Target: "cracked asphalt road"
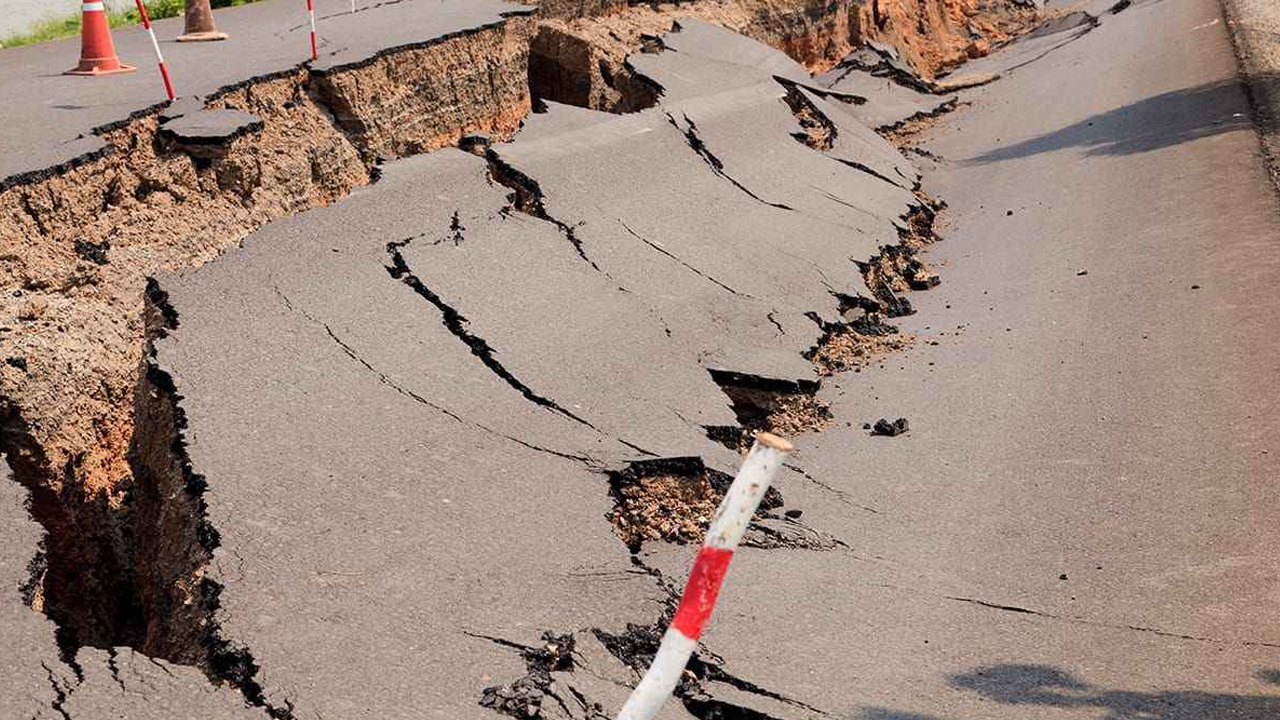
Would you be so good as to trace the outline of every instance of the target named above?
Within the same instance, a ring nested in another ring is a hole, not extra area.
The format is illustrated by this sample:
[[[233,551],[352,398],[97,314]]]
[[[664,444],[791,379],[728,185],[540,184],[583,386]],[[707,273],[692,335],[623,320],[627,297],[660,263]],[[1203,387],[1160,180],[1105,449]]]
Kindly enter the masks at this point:
[[[804,146],[783,95],[800,78],[785,57],[692,21],[635,67],[671,89],[659,108],[619,117],[553,104],[486,159],[451,149],[387,164],[379,181],[336,203],[267,225],[207,267],[157,279],[178,322],[156,346],[155,365],[172,379],[186,422],[183,439],[220,542],[205,576],[218,583],[217,636],[251,652],[265,707],[245,707],[241,693],[125,649],[82,649],[74,664],[58,661],[51,622],[6,597],[5,693],[18,717],[126,717],[495,717],[481,693],[525,675],[545,633],[576,633],[575,669],[548,672],[569,690],[548,717],[590,717],[590,701],[610,717],[625,698],[629,672],[602,635],[658,622],[693,559],[693,547],[650,543],[634,558],[610,529],[607,471],[644,458],[700,456],[710,467],[732,472],[737,457],[703,432],[736,420],[710,369],[791,381],[816,379],[803,354],[839,316],[840,298],[873,295],[855,266],[905,231],[918,171],[858,121],[896,116],[906,96],[893,92],[882,109],[845,105],[800,88],[837,131],[829,151]],[[1262,296],[1280,275],[1280,221],[1217,6],[1212,0],[1139,0],[1090,31],[1031,38],[992,60],[1005,74],[913,142],[928,149],[923,189],[950,204],[928,260],[942,268],[943,285],[910,297],[919,313],[895,320],[917,343],[871,368],[826,379],[818,395],[832,405],[833,427],[795,439],[801,451],[778,485],[805,528],[842,544],[740,551],[703,647],[702,695],[668,705],[663,717],[966,720],[980,718],[1271,718],[1280,714],[1280,633],[1274,632],[1277,477],[1276,317]],[[0,482],[0,548],[0,582],[19,596],[40,529],[26,518],[20,486]],[[861,425],[881,417],[909,417],[911,432],[896,438],[870,437]]]

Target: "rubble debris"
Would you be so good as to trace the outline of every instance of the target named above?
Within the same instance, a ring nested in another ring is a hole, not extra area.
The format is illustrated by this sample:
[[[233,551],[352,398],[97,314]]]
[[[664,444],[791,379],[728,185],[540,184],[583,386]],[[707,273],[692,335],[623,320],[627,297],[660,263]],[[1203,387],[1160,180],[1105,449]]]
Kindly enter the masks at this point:
[[[939,105],[932,110],[919,112],[899,122],[875,129],[879,134],[894,145],[903,148],[910,139],[930,129],[939,121],[941,117],[955,110],[960,106],[957,99],[953,98]]]
[[[874,424],[871,435],[894,437],[906,433],[909,429],[909,424],[907,418],[899,418],[893,421],[881,418]]]
[[[838,133],[835,124],[828,118],[795,86],[783,84],[786,89],[784,100],[791,110],[803,130],[792,135],[795,139],[813,149],[821,151],[830,150],[833,146]]]
[[[816,396],[820,384],[811,381],[801,382],[773,379],[711,369],[710,374],[729,399],[738,422],[738,426],[715,426],[706,428],[709,437],[740,453],[745,453],[750,449],[755,432],[767,432],[784,437],[794,437],[804,433],[821,431],[829,425],[833,418],[827,403]]]
[[[485,638],[502,645],[518,649],[526,664],[528,674],[510,683],[483,688],[479,705],[516,718],[542,718],[542,705],[549,696],[562,704],[565,702],[552,692],[552,672],[572,672],[575,666],[573,658],[575,639],[573,634],[556,635],[547,631],[543,636],[543,644],[539,647],[528,647],[495,638]]]
[[[471,633],[467,634],[519,652],[529,668],[529,674],[504,685],[483,688],[479,705],[513,717],[552,720],[610,720],[609,709],[617,710],[653,660],[673,609],[669,607],[663,617],[651,625],[628,624],[621,633],[593,627],[560,636],[547,631],[543,636],[544,648],[533,648],[499,638]],[[725,670],[720,659],[702,648],[695,652],[681,676],[674,697],[698,720],[799,720],[828,715],[824,711],[731,674]],[[555,645],[554,657],[561,659],[554,667],[538,654]],[[734,703],[750,699],[752,707]]]
[[[887,354],[910,346],[915,338],[899,331],[897,327],[884,323],[877,314],[869,314],[852,322],[835,324],[827,329],[817,344],[803,355],[814,364],[821,376],[828,376],[865,367]]]
[[[663,89],[644,75],[637,73],[625,57],[633,51],[660,52],[663,44],[656,33],[671,31],[673,22],[668,18],[654,25],[654,21],[633,25],[614,20],[603,19],[598,22],[578,22],[555,20],[542,20],[530,47],[529,83],[533,97],[541,101],[551,101],[614,113],[634,112],[656,105]],[[601,21],[633,31],[621,36],[615,28],[605,32],[600,26]]]
[[[938,275],[927,267],[917,256],[921,248],[937,239],[934,229],[937,211],[945,206],[917,190],[920,203],[911,210],[905,218],[905,226],[899,229],[900,243],[895,246],[883,246],[879,254],[863,262],[854,260],[874,298],[864,298],[854,304],[868,311],[881,313],[890,318],[910,315],[915,313],[910,301],[901,294],[911,290],[923,290],[936,286],[940,281]]]
[[[638,553],[646,540],[660,540],[680,544],[700,543],[719,504],[732,481],[732,476],[707,468],[697,456],[636,461],[630,464],[623,470],[609,473],[610,493],[616,505],[607,515],[617,534],[633,553]],[[780,492],[772,486],[766,493],[758,515],[781,507],[784,501]]]

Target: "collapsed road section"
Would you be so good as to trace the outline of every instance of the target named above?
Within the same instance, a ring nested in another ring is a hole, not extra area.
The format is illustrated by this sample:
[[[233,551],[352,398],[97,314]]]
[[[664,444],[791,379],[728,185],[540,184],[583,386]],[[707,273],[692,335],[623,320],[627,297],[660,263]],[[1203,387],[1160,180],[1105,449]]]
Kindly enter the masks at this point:
[[[753,42],[712,26],[689,20],[664,41],[679,50],[647,56],[636,67],[668,90],[658,108],[621,116],[554,104],[529,118],[515,141],[491,145],[484,158],[451,149],[387,164],[378,183],[331,206],[272,223],[246,238],[242,248],[192,273],[156,279],[174,326],[155,341],[154,368],[168,377],[185,416],[184,451],[206,483],[201,499],[220,540],[205,576],[218,582],[218,635],[251,649],[264,696],[288,700],[296,715],[340,715],[345,707],[432,706],[466,717],[480,712],[478,675],[514,677],[519,656],[460,633],[462,629],[531,646],[546,628],[648,626],[660,614],[668,588],[639,566],[607,520],[614,497],[605,473],[642,459],[696,456],[721,474],[734,468],[738,454],[708,437],[707,428],[738,424],[721,384],[761,377],[814,384],[817,371],[804,355],[842,315],[839,296],[877,302],[857,264],[900,242],[916,200],[913,169],[880,138],[837,115],[830,121],[841,129],[830,151],[816,150],[792,138],[800,127],[773,72],[724,60]],[[662,371],[640,372],[635,358],[655,358]],[[837,160],[845,154],[881,171],[873,174]]]
[[[916,169],[820,88],[800,87],[808,75],[785,56],[723,29],[687,19],[635,68],[664,91],[660,106],[624,117],[556,104],[527,119],[517,142],[490,145],[483,158],[451,149],[380,166],[378,182],[332,205],[277,220],[248,235],[238,250],[189,275],[157,274],[141,318],[145,370],[122,436],[128,465],[87,482],[95,463],[66,446],[67,462],[34,436],[46,429],[26,425],[11,461],[40,511],[95,487],[114,488],[95,521],[86,512],[48,523],[41,607],[58,622],[64,672],[54,672],[55,710],[80,693],[82,648],[121,644],[197,668],[270,717],[343,716],[354,707],[433,706],[462,717],[478,713],[476,677],[514,672],[513,657],[458,633],[461,628],[521,639],[525,628],[650,625],[669,592],[612,533],[609,473],[646,458],[699,457],[712,472],[731,471],[739,456],[709,430],[739,426],[748,388],[777,382],[816,386],[816,370],[805,354],[851,317],[886,311],[861,266],[903,241],[919,208]],[[128,139],[136,147],[191,143],[196,169],[225,170],[237,147],[271,132],[298,133],[264,108],[298,111],[343,83],[292,76],[223,95],[207,104],[248,113],[162,129],[194,109],[145,119],[157,139]],[[134,548],[135,564],[103,577],[126,580],[114,610],[87,613],[69,582],[121,547]],[[758,547],[832,550],[842,542],[799,521],[803,510],[775,503],[760,525]],[[334,124],[360,186],[373,153],[411,154],[427,147],[376,142],[377,133],[338,114]],[[796,140],[804,126],[786,97],[799,94],[830,131],[821,149]],[[204,129],[227,121],[231,152],[205,156]],[[141,271],[120,261],[122,244],[107,248],[108,271]],[[661,358],[663,373],[636,372],[637,357]],[[124,374],[132,362],[124,351],[112,359]],[[476,529],[507,528],[484,542]],[[49,483],[47,468],[60,468],[61,484]],[[652,181],[636,193],[637,173]]]
[[[880,319],[910,313],[901,292],[929,275],[914,257],[935,210],[919,191],[920,173],[874,131],[915,115],[811,78],[864,36],[838,13],[827,42],[800,41],[790,20],[760,32],[761,7],[738,24],[804,61],[669,9],[624,65],[650,96],[624,117],[556,103],[600,104],[541,91],[541,113],[525,118],[539,89],[528,43],[552,21],[500,3],[433,5],[425,41],[412,2],[390,3],[393,48],[330,17],[321,61],[302,67],[274,57],[268,73],[240,82],[238,65],[205,74],[199,96],[116,119],[103,104],[72,108],[82,133],[5,165],[6,315],[3,450],[45,539],[27,532],[4,559],[22,603],[49,616],[20,615],[36,635],[15,673],[40,680],[18,700],[19,714],[68,718],[109,711],[143,718],[136,698],[201,696],[207,717],[341,717],[369,707],[431,706],[458,718],[475,715],[477,678],[514,676],[518,661],[458,628],[533,641],[544,628],[651,626],[672,588],[631,539],[613,536],[617,477],[648,462],[683,458],[713,479],[734,467],[745,429],[819,430],[833,420],[815,397],[818,376],[863,364],[902,339]],[[849,545],[777,497],[754,527],[756,549],[849,552]],[[387,159],[435,150],[483,132],[484,158],[453,150],[391,163]],[[700,718],[748,706],[708,697],[684,705]],[[716,483],[694,483],[694,505],[715,500]],[[182,273],[243,241],[244,247],[194,274]],[[638,373],[635,358],[659,358],[663,373]],[[795,467],[791,470],[846,502],[840,493]],[[506,527],[503,537],[476,538],[487,527]],[[406,694],[410,676],[434,679]],[[949,64],[922,64],[929,77]]]

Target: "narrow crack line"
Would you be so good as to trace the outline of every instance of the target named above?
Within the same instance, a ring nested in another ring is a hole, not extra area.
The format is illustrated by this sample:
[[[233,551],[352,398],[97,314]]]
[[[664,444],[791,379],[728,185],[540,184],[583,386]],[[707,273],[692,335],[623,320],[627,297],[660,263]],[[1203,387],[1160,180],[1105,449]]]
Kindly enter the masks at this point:
[[[588,456],[565,452],[556,450],[528,442],[507,434],[489,428],[479,423],[472,423],[477,427],[532,450],[549,454],[562,458],[579,462],[593,469],[597,469],[594,459]]]
[[[491,149],[486,151],[485,157],[489,168],[488,178],[514,191],[509,198],[509,207],[555,226],[571,244],[578,256],[596,271],[612,280],[613,278],[588,256],[583,243],[576,233],[576,228],[582,226],[584,222],[571,225],[549,214],[545,206],[545,196],[537,181],[503,161],[497,153]]]
[[[439,310],[443,326],[470,349],[471,353],[480,360],[485,367],[532,403],[563,416],[595,431],[600,432],[594,425],[553,401],[538,394],[517,378],[496,359],[494,351],[485,340],[467,331],[468,320],[423,283],[421,279],[411,271],[400,250],[409,241],[387,243],[386,250],[392,263],[385,268],[393,279],[399,280]]]
[[[462,634],[473,638],[485,640],[503,647],[520,651],[522,653],[532,653],[537,651],[537,648],[521,644],[513,641],[498,637],[474,632],[467,630],[462,630]]]
[[[295,307],[288,297],[278,286],[273,284],[273,290],[289,310],[301,315],[312,323],[323,329],[332,342],[336,344],[346,356],[360,365],[377,377],[380,383],[390,388],[401,395],[441,413],[458,422],[469,425],[473,424],[448,409],[441,406],[402,386],[367,361],[332,330],[331,326],[302,309]]]
[[[771,202],[763,199],[730,175],[725,172],[724,163],[714,154],[709,149],[698,133],[696,124],[686,115],[682,116],[687,126],[683,129],[670,112],[665,113],[670,124],[685,137],[687,145],[698,155],[703,159],[714,174],[729,182],[741,191],[753,199],[761,203],[781,210],[794,211],[790,206],[780,203]]]
[[[903,187],[900,184],[862,163],[857,162],[825,153],[822,154],[826,157],[856,170],[863,172],[883,181],[896,187]]]
[[[617,437],[617,442],[642,454],[649,457],[659,457],[659,455],[642,447]]]
[[[432,245],[439,245],[447,242],[452,241],[455,247],[460,246],[465,239],[464,235],[466,228],[461,224],[459,211],[455,210],[452,215],[450,226],[450,234],[434,241]]]
[[[690,271],[732,294],[747,297],[751,296],[741,293],[724,283],[705,273],[677,256],[658,244],[638,234],[619,218],[618,223],[631,235],[658,252],[678,263]]]
[[[772,309],[766,316],[769,321],[776,327],[780,335],[786,335],[786,331],[775,316],[777,311]]]
[[[762,687],[756,684],[731,674],[718,665],[706,664],[706,679],[727,684],[741,691],[771,699],[825,716],[830,714],[825,711],[804,702]]]
[[[424,398],[420,395],[402,386],[377,369],[360,356],[353,348],[337,336],[327,323],[319,323],[331,340],[338,345],[347,356],[374,374],[380,382],[402,395],[444,414],[458,422],[466,424],[471,424],[451,411]]]
[[[788,469],[799,474],[807,480],[811,482],[815,485],[835,495],[838,500],[850,507],[856,508],[872,514],[880,514],[879,511],[873,508],[859,504],[851,500],[846,492],[829,484],[819,480],[797,466],[785,462],[783,466]]]
[[[638,554],[632,554],[630,557],[631,563],[645,574],[653,578],[658,588],[666,594],[667,598],[663,603],[665,607],[663,619],[668,620],[673,617],[682,594],[682,590],[659,569],[650,566],[644,562]]]
[[[528,442],[489,427],[481,423],[463,418],[450,410],[427,399],[415,392],[404,387],[368,362],[336,334],[328,324],[314,317],[305,311],[295,307],[286,295],[273,283],[273,289],[288,309],[299,314],[325,331],[328,336],[349,358],[358,363],[376,376],[380,382],[403,396],[433,409],[462,424],[476,428],[520,445],[528,449],[583,463],[589,467],[594,467],[594,460],[588,456],[559,451]]]
[[[55,694],[55,696],[51,703],[52,709],[60,715],[64,720],[72,720],[71,716],[65,707],[70,695],[74,688],[68,689],[66,686],[59,682],[52,668],[45,662],[41,662],[42,667],[45,669],[48,680]]]
[[[1010,66],[1004,70],[1004,74],[1009,74],[1016,70],[1023,68],[1040,60],[1057,50],[1078,40],[1100,26],[1098,18],[1086,12],[1085,14],[1090,18],[1090,22],[1088,26],[1080,29],[1063,41],[1049,47],[1039,54],[1020,63]]]
[[[591,705],[583,693],[572,686],[568,684],[567,689],[573,695],[575,702],[577,702],[581,711],[586,711],[590,709]],[[599,717],[599,714],[593,712],[591,716],[592,718]]]
[[[171,677],[175,677],[174,675],[165,664],[160,662],[155,658],[145,655],[143,655],[151,664],[158,668],[167,675]]]
[[[118,654],[113,646],[107,649],[108,658],[107,661],[108,668],[113,679],[120,689],[122,693],[128,693],[130,692],[121,678],[119,674]]]
[[[1240,641],[1194,635],[1129,624],[1111,623],[1079,617],[1063,616],[1018,606],[995,603],[974,598],[943,595],[946,600],[966,603],[990,609],[1086,626],[1148,633],[1167,638],[1230,646],[1263,647],[1280,649],[1280,643],[1256,641]]]
[[[870,211],[843,199],[829,191],[812,184],[811,189],[821,191],[826,198],[832,201],[866,215],[871,218],[879,220],[883,218]]]

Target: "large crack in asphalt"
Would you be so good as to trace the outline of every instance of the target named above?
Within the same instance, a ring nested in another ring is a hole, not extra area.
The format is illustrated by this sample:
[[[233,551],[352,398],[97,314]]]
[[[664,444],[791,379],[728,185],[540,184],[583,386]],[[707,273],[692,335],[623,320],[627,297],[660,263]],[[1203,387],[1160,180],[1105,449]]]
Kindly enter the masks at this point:
[[[530,646],[493,635],[471,632],[465,634],[517,652],[526,664],[527,674],[507,683],[482,689],[478,704],[504,714],[519,718],[547,717],[545,699],[550,698],[566,717],[587,720],[609,720],[604,707],[573,685],[579,677],[589,676],[596,680],[618,684],[626,690],[650,665],[661,641],[664,628],[674,610],[674,601],[662,618],[651,625],[628,624],[621,632],[592,627],[569,633],[544,632],[540,646]],[[829,713],[815,706],[737,676],[724,668],[724,660],[700,645],[687,665],[673,694],[686,711],[700,720],[783,720],[777,716],[757,709],[715,698],[710,683],[721,683],[743,693],[765,699],[796,710],[809,717],[829,717]],[[632,677],[624,683],[618,677],[624,674]]]
[[[387,243],[386,250],[391,262],[385,268],[391,277],[402,282],[436,308],[441,314],[441,322],[446,329],[468,347],[473,355],[497,377],[516,390],[526,399],[539,406],[591,429],[598,430],[594,425],[550,399],[538,394],[529,386],[517,378],[496,359],[494,351],[485,340],[471,333],[467,328],[468,320],[427,286],[409,267],[400,250],[410,243],[412,239]]]
[[[583,463],[594,468],[594,460],[584,455],[566,452],[538,445],[496,430],[474,420],[470,420],[406,387],[375,366],[333,330],[331,326],[295,304],[279,287],[273,285],[273,290],[287,309],[300,315],[323,330],[328,338],[350,359],[375,376],[381,384],[391,389],[398,394],[444,415],[457,422],[507,440],[528,449]]]
[[[212,681],[238,689],[250,706],[261,708],[274,720],[295,720],[292,701],[286,697],[279,702],[270,701],[258,679],[259,665],[249,649],[223,636],[218,616],[223,585],[205,572],[222,540],[209,518],[205,494],[209,486],[205,477],[193,469],[185,434],[189,425],[175,379],[157,363],[155,342],[178,328],[178,313],[159,284],[152,280],[147,287],[149,338],[143,388],[138,396],[140,433],[130,454],[137,486],[141,527],[153,530],[139,537],[139,587],[149,610],[146,625],[149,636],[162,638],[159,644],[147,647],[148,655],[200,667]]]
[[[587,254],[581,239],[577,237],[574,225],[570,225],[550,215],[545,207],[543,191],[537,181],[508,164],[494,150],[490,149],[485,152],[485,158],[488,163],[491,180],[512,190],[509,201],[511,207],[521,212],[551,224],[556,227],[569,242],[580,259],[592,267],[595,271],[608,276]]]
[[[646,238],[635,231],[619,218],[619,223],[627,233],[652,249],[674,261],[696,275],[733,295],[748,297],[752,296],[740,292],[693,266],[659,244]]]
[[[793,211],[794,209],[787,205],[766,200],[762,198],[735,178],[727,173],[723,161],[712,152],[700,136],[696,125],[687,115],[683,115],[684,128],[669,111],[664,113],[670,125],[678,131],[685,139],[686,143],[706,164],[716,176],[725,180],[752,199],[765,205],[782,210]]]

